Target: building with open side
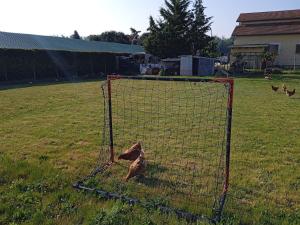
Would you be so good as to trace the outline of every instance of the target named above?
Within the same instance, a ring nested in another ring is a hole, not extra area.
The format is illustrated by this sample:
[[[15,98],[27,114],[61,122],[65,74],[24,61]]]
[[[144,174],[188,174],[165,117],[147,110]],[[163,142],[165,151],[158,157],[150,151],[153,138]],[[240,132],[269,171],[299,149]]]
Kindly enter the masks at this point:
[[[212,76],[214,73],[215,59],[213,58],[204,57],[188,55],[183,55],[176,58],[171,58],[163,59],[162,61],[162,65],[165,69],[167,72],[167,74],[186,76]]]
[[[240,14],[238,19],[239,25],[234,30],[232,35],[234,38],[234,44],[231,50],[231,63],[235,60],[237,55],[242,55],[244,60],[247,64],[247,67],[253,69],[259,69],[262,65],[262,56],[267,50],[277,55],[274,65],[285,68],[296,68],[300,67],[300,9],[298,10],[277,11],[271,12],[245,13]]]
[[[99,42],[57,37],[26,34],[0,32],[0,82],[7,81],[35,80],[48,79],[53,79],[60,80],[65,79],[88,78],[95,78],[101,75],[119,72],[119,60],[120,56],[128,56],[132,54],[144,54],[144,50],[141,46],[135,45],[130,45],[107,42]]]

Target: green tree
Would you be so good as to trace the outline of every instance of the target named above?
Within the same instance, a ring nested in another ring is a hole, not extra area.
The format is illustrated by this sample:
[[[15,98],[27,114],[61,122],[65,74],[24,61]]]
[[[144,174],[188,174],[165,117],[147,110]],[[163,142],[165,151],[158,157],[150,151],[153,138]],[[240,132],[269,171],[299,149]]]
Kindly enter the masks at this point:
[[[145,32],[147,33],[143,33],[140,37],[139,40],[140,38],[140,45],[144,46],[146,44],[144,44],[147,39],[149,36],[149,32]]]
[[[213,39],[209,41],[205,47],[204,45],[200,52],[199,50],[201,56],[209,57],[214,58],[219,57],[217,56],[221,56],[220,55],[218,51],[218,42],[217,44],[216,39],[212,38]]]
[[[204,12],[205,10],[202,0],[196,0],[194,3],[192,11],[193,17],[193,22],[191,27],[191,31],[189,36],[191,39],[191,50],[194,55],[198,53],[203,54],[209,45],[213,45],[212,41],[214,41],[212,37],[207,35],[208,32],[211,32],[211,26],[212,22],[211,21],[212,17],[207,17]]]
[[[81,39],[81,38],[78,32],[77,31],[76,29],[74,32],[70,37],[70,38],[75,39]]]
[[[211,21],[211,17],[207,17],[204,13],[205,7],[203,7],[202,0],[195,0],[191,8],[191,0],[165,0],[165,7],[160,9],[160,18],[155,21],[152,16],[150,18],[148,31],[150,32],[144,42],[144,46],[147,51],[162,58],[169,57],[176,57],[180,55],[191,54],[195,54],[199,53],[203,55],[209,51],[212,39],[213,38],[207,35],[208,31],[210,31]]]
[[[160,19],[156,21],[150,16],[150,25],[148,29],[150,33],[148,39],[145,43],[145,48],[151,53],[158,56],[163,57],[175,57],[179,55],[188,54],[190,53],[189,36],[190,32],[189,32],[192,19],[192,15],[190,9],[189,11],[190,1],[188,0],[165,0],[165,8],[160,8]]]
[[[104,32],[99,35],[89,35],[87,38],[88,40],[93,41],[113,42],[118,43],[125,44],[129,44],[131,43],[129,38],[128,35],[124,34],[123,32],[111,31],[106,31],[108,32]]]
[[[214,41],[216,42],[218,55],[221,56],[227,56],[229,54],[230,50],[230,46],[234,45],[233,44],[233,38],[229,38],[221,37],[223,38],[218,37],[214,37]]]
[[[152,54],[163,58],[164,57],[168,57],[163,53],[163,49],[167,47],[164,46],[165,42],[163,38],[163,34],[162,30],[163,25],[161,21],[155,22],[154,18],[151,15],[149,19],[150,23],[148,30],[149,31],[148,35],[145,39],[143,43],[145,48],[148,52]]]

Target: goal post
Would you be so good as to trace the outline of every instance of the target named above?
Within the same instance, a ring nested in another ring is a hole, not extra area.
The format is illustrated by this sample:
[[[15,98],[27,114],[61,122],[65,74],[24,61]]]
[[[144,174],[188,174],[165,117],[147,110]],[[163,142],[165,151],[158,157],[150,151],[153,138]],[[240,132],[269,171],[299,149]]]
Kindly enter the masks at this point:
[[[189,220],[207,219],[215,222],[220,220],[229,186],[230,150],[233,96],[234,81],[230,79],[178,78],[146,76],[125,76],[113,75],[108,77],[102,87],[103,95],[103,108],[104,112],[102,144],[96,169],[85,179],[75,184],[75,188],[96,192],[103,197],[113,199],[120,199],[131,204],[152,205],[164,212],[172,212]],[[140,143],[141,147],[144,151],[145,171],[142,176],[138,176],[126,182],[124,178],[128,172],[131,162],[117,159],[119,155],[136,143]]]

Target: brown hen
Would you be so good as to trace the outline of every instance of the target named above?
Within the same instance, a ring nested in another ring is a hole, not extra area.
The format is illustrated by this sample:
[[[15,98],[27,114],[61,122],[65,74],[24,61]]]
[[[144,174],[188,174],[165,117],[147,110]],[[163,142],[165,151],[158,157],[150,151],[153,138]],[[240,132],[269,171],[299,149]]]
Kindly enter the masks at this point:
[[[278,91],[279,87],[276,87],[272,85],[272,90],[276,92]]]
[[[295,95],[296,91],[295,89],[292,91],[286,90],[286,95],[290,97],[294,95]]]
[[[134,176],[140,175],[144,173],[146,168],[146,163],[143,150],[142,149],[140,156],[130,165],[128,173],[125,179],[126,183],[130,178],[136,177]]]
[[[128,149],[124,151],[125,152],[121,154],[118,158],[118,160],[126,160],[133,161],[135,160],[140,156],[141,152],[141,145],[139,142],[135,144]]]
[[[285,84],[283,84],[282,87],[283,92],[287,93],[286,92],[287,88]]]

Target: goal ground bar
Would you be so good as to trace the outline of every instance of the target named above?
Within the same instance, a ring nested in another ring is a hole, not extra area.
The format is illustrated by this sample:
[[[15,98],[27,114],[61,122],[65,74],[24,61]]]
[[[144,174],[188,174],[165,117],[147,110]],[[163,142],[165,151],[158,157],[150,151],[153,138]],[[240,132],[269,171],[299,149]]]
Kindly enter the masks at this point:
[[[147,207],[147,205],[139,200],[139,199],[134,198],[130,198],[116,193],[113,193],[98,189],[94,188],[90,188],[85,186],[79,182],[72,185],[76,189],[88,192],[94,193],[103,198],[107,200],[119,200],[130,205],[140,205],[143,207]],[[161,211],[162,213],[171,214],[171,213],[175,214],[178,218],[187,220],[189,222],[204,221],[208,221],[214,223],[216,223],[216,221],[200,215],[196,215],[185,211],[169,207],[157,204],[152,208],[157,209]]]

